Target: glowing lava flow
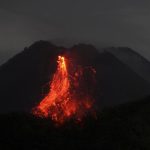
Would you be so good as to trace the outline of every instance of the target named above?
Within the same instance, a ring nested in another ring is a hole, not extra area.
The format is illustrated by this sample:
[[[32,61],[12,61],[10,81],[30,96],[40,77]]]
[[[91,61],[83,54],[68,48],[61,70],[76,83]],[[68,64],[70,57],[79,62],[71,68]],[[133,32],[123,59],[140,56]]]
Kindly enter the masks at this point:
[[[61,124],[65,122],[67,120],[71,118],[75,119],[77,121],[81,121],[82,119],[91,108],[93,104],[93,102],[90,97],[85,94],[78,92],[82,90],[80,88],[79,77],[83,74],[81,70],[77,72],[78,71],[75,71],[74,76],[70,77],[71,76],[68,72],[68,67],[67,65],[66,58],[62,56],[58,56],[58,64],[57,69],[50,84],[50,90],[46,97],[43,99],[37,107],[33,109],[33,114],[44,117],[49,117],[54,121],[57,123]]]

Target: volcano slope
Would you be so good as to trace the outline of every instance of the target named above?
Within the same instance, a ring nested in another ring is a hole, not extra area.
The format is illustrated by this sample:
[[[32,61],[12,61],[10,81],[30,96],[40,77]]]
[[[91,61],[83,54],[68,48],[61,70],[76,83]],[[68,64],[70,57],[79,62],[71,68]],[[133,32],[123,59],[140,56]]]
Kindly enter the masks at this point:
[[[126,102],[144,98],[150,93],[150,85],[147,81],[116,57],[106,50],[100,53],[99,53],[97,49],[91,45],[81,44],[76,45],[69,49],[66,49],[62,47],[58,47],[46,41],[38,41],[17,55],[12,58],[7,62],[0,67],[0,103],[1,101],[0,110],[1,113],[12,112],[30,112],[32,108],[40,102],[44,98],[43,89],[46,94],[48,92],[47,85],[51,80],[53,75],[56,70],[57,60],[58,55],[64,54],[76,61],[76,63],[82,66],[93,66],[96,70],[96,78],[97,84],[95,88],[95,94],[96,106],[99,108],[103,108],[110,107],[121,104]]]

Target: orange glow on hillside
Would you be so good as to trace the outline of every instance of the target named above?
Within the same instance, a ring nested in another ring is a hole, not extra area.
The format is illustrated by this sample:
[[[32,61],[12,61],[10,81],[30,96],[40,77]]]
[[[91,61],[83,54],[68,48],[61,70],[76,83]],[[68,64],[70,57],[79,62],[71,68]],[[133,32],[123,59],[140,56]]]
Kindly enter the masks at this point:
[[[77,121],[81,121],[92,108],[93,104],[93,100],[92,99],[88,94],[88,93],[81,89],[81,85],[80,80],[82,80],[83,70],[81,69],[76,69],[76,71],[72,73],[68,73],[69,67],[69,65],[67,65],[68,62],[65,57],[61,56],[58,56],[58,60],[57,63],[58,63],[56,72],[53,76],[52,81],[50,84],[50,90],[46,97],[41,101],[37,107],[33,109],[33,114],[44,117],[49,117],[55,122],[59,124],[63,123],[71,118],[72,118]],[[73,71],[73,68],[69,68],[72,69]]]

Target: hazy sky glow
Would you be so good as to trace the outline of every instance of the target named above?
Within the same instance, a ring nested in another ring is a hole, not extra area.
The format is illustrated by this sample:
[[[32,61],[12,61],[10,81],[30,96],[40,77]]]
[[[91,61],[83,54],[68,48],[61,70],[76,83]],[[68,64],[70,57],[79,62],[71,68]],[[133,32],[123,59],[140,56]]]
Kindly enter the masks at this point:
[[[66,45],[70,46],[71,44],[75,44],[79,42],[87,42],[93,44],[97,47],[118,46],[127,46],[132,48],[150,60],[150,29],[149,31],[150,23],[150,0],[32,0],[28,1],[22,0],[0,0],[0,21],[1,19],[0,28],[0,63],[16,53],[22,50],[25,46],[29,46],[31,44],[35,41],[40,40],[49,40]]]

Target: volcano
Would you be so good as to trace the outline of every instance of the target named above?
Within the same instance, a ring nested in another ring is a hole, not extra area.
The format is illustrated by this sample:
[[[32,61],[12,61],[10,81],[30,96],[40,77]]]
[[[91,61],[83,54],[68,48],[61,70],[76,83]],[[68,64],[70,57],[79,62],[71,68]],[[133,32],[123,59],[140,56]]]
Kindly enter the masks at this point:
[[[111,107],[125,103],[131,101],[135,101],[144,98],[150,94],[150,85],[148,81],[144,78],[125,63],[112,54],[113,49],[109,50],[105,49],[101,53],[93,46],[85,44],[79,44],[72,47],[68,49],[54,45],[52,43],[44,41],[39,41],[26,48],[21,52],[12,58],[7,62],[0,67],[0,102],[1,100],[0,111],[1,113],[12,112],[30,112],[32,108],[39,105],[41,101],[45,98],[50,91],[51,84],[55,73],[57,72],[58,66],[58,56],[64,56],[67,63],[67,67],[69,67],[69,83],[73,79],[75,71],[80,70],[89,74],[89,65],[96,69],[95,80],[96,78],[96,83],[94,86],[92,81],[85,82],[81,79],[86,75],[81,76],[80,81],[83,81],[84,83],[83,86],[79,86],[77,91],[81,94],[82,90],[85,89],[84,93],[89,93],[88,96],[92,95],[92,101],[94,98],[94,106],[98,107],[100,110],[107,107]],[[87,92],[87,86],[90,89],[94,89],[95,94]],[[71,90],[76,89],[71,83]],[[79,94],[76,99],[80,98]],[[123,48],[118,48],[121,50]],[[144,75],[148,73],[145,72]],[[135,59],[131,59],[134,60],[139,60]],[[134,52],[132,56],[133,58]],[[85,95],[82,97],[86,97]]]

